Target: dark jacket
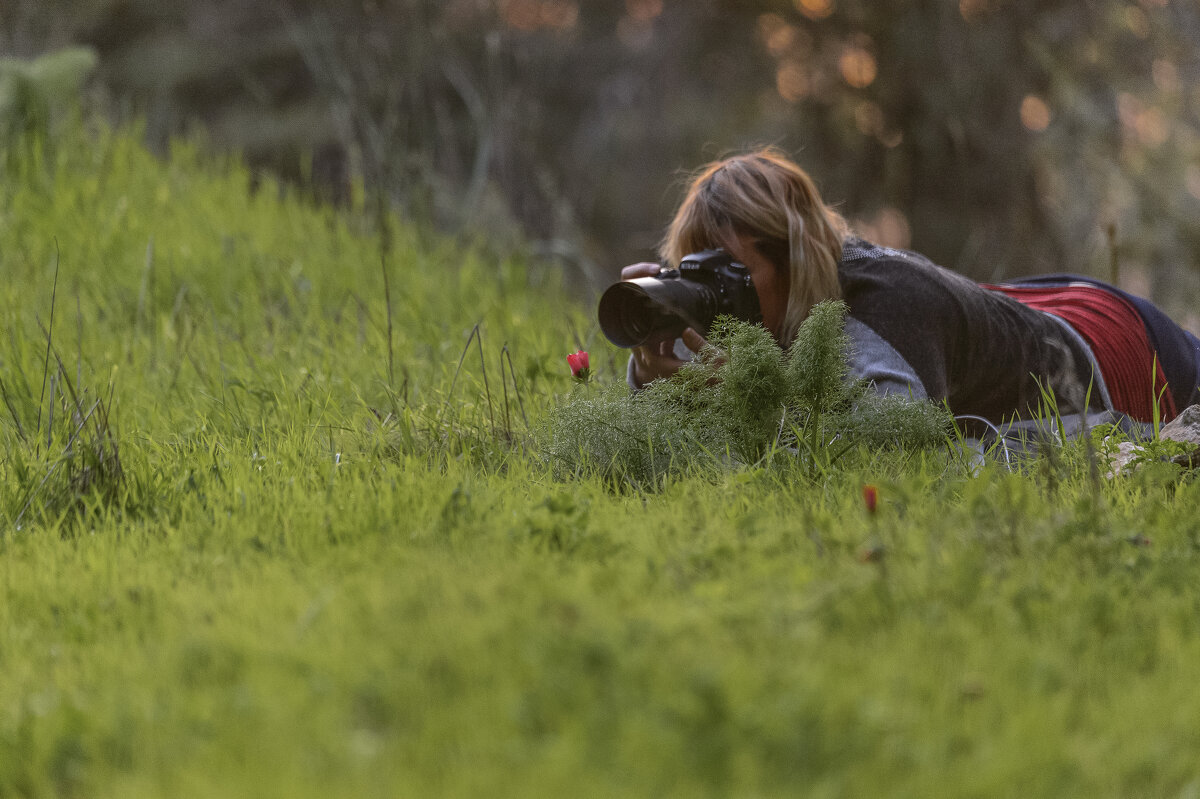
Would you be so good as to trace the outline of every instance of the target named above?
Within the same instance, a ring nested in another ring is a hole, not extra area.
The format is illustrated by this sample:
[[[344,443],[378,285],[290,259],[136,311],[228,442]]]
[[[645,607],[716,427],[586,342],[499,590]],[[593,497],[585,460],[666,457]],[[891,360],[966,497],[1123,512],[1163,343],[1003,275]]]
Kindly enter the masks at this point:
[[[1065,322],[987,289],[912,252],[881,247],[858,239],[846,241],[838,271],[843,297],[848,306],[847,332],[851,338],[851,372],[874,383],[881,392],[901,391],[945,402],[955,415],[976,415],[997,422],[1017,416],[1036,416],[1051,391],[1062,414],[1081,412],[1086,399],[1089,411],[1105,410],[1107,395],[1087,345]]]

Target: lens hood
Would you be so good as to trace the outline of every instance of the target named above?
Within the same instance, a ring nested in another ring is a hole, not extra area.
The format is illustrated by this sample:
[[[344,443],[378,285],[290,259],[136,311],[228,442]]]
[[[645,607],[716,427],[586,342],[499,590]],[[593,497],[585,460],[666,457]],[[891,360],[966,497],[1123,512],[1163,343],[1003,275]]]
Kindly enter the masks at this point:
[[[678,337],[688,326],[705,333],[716,313],[718,299],[711,287],[701,283],[675,278],[649,277],[619,282],[609,287],[600,298],[598,313],[601,329],[609,340],[619,347],[634,347]]]

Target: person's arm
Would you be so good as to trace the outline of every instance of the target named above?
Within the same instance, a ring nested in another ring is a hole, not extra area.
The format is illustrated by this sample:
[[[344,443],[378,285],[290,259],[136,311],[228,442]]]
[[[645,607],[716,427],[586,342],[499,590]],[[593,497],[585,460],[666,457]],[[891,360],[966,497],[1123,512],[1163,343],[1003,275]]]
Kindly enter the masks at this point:
[[[928,398],[926,388],[914,369],[895,348],[864,323],[852,317],[846,317],[845,330],[850,339],[850,349],[848,364],[850,376],[856,379],[866,380],[877,393],[884,394],[898,394],[916,399]]]

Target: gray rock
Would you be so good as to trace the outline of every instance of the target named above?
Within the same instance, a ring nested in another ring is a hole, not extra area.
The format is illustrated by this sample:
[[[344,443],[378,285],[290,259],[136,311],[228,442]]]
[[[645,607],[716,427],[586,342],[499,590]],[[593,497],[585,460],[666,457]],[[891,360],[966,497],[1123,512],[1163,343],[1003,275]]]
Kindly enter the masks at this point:
[[[1191,445],[1188,450],[1169,458],[1170,462],[1189,468],[1200,466],[1200,405],[1192,405],[1187,408],[1174,419],[1160,429],[1159,438]],[[1117,451],[1110,460],[1106,477],[1113,478],[1136,468],[1138,460],[1145,457],[1145,447],[1127,441],[1118,443]]]
[[[1180,442],[1193,444],[1200,448],[1200,405],[1192,405],[1185,409],[1179,416],[1161,428],[1160,433],[1160,438]]]

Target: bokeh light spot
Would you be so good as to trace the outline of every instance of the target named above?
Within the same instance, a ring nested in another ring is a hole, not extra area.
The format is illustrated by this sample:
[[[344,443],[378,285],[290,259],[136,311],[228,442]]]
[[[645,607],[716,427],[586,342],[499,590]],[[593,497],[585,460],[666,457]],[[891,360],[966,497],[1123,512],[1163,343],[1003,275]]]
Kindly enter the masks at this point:
[[[1172,62],[1165,59],[1156,59],[1152,66],[1152,77],[1157,88],[1164,93],[1173,94],[1179,91],[1181,84],[1178,67]]]
[[[626,7],[628,15],[637,22],[644,23],[650,22],[659,17],[663,11],[663,0],[626,0]]]
[[[648,50],[653,43],[654,30],[652,21],[640,20],[626,14],[617,21],[617,38],[629,50],[640,52]]]
[[[877,75],[877,65],[874,56],[863,47],[856,45],[848,45],[843,50],[839,60],[839,68],[842,76],[846,83],[855,88],[864,88],[872,84]]]
[[[988,5],[987,0],[959,0],[959,10],[960,14],[965,21],[971,22],[982,16],[987,10]]]
[[[1139,144],[1153,148],[1163,145],[1170,136],[1170,127],[1167,120],[1159,109],[1148,106],[1139,98],[1129,93],[1120,93],[1117,100],[1118,116],[1126,132],[1136,139]]]
[[[787,23],[779,16],[772,14],[765,14],[759,17],[759,32],[768,50],[772,56],[778,58],[786,54],[796,42],[799,34],[799,29],[793,25]]]
[[[798,102],[808,95],[811,88],[809,77],[803,66],[795,62],[789,61],[781,64],[776,73],[776,85],[779,95],[785,100],[791,103]]]
[[[903,143],[904,135],[902,131],[898,130],[890,130],[882,133],[877,137],[883,146],[889,149],[894,149]]]
[[[560,31],[570,30],[577,24],[579,13],[579,4],[574,0],[500,0],[499,11],[501,18],[508,27],[518,30],[530,32],[545,29]]]
[[[532,31],[538,29],[540,17],[540,2],[536,0],[504,0],[500,6],[500,14],[506,25],[517,30]]]
[[[833,0],[794,0],[794,5],[798,11],[811,19],[817,20],[829,17],[834,12],[834,4]]]
[[[1124,22],[1126,27],[1134,36],[1144,39],[1148,37],[1150,33],[1150,22],[1148,16],[1141,8],[1130,6],[1124,10]]]
[[[883,134],[884,126],[884,115],[882,110],[875,102],[865,101],[858,104],[855,108],[855,119],[858,130],[864,135],[877,137]]]
[[[853,228],[868,241],[888,247],[905,249],[911,246],[911,229],[906,215],[896,207],[885,206],[869,217],[854,220]]]
[[[1185,185],[1189,194],[1195,199],[1200,200],[1200,166],[1192,164],[1187,167],[1185,174]]]
[[[1039,132],[1046,130],[1049,126],[1052,117],[1051,112],[1046,102],[1036,95],[1030,94],[1023,98],[1020,108],[1020,116],[1022,124],[1030,131]]]

